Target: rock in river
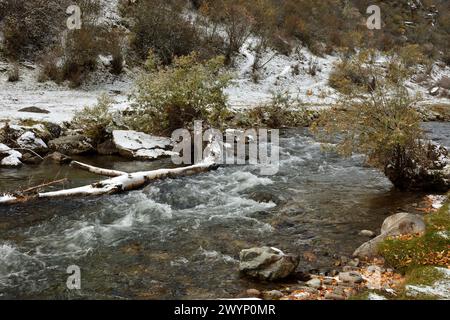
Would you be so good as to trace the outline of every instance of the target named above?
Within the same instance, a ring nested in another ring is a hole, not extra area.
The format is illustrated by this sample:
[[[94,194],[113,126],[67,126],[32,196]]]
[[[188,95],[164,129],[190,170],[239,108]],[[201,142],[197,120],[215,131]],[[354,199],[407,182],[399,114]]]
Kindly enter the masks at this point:
[[[240,254],[240,264],[239,268],[242,273],[249,276],[263,280],[273,281],[285,278],[293,274],[299,262],[299,257],[294,255],[284,253],[279,249],[268,247],[261,247],[257,248],[242,250]]]
[[[426,227],[423,217],[419,215],[407,213],[399,213],[386,218],[384,222],[381,229],[381,234],[373,239],[363,244],[355,251],[353,255],[360,258],[370,258],[378,255],[378,245],[384,240],[388,237],[393,236],[401,235],[414,234],[424,232]]]
[[[75,155],[87,153],[93,151],[94,149],[91,144],[90,139],[82,135],[73,135],[71,136],[65,136],[49,141],[49,146],[52,150],[57,151],[64,154],[71,155]]]
[[[128,130],[115,130],[113,133],[113,141],[118,151],[122,156],[130,158],[148,160],[156,159],[163,156],[170,156],[176,153],[167,150],[172,146],[170,138],[154,136],[139,132]]]

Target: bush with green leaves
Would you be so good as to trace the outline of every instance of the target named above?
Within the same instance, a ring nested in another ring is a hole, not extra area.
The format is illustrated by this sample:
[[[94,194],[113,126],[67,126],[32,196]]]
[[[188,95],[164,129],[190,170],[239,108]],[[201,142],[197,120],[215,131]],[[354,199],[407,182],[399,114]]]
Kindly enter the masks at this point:
[[[141,75],[131,96],[131,114],[127,117],[126,122],[129,126],[139,131],[157,134],[170,135],[173,130],[180,128],[190,128],[194,120],[203,120],[206,124],[216,128],[221,128],[229,114],[227,106],[227,97],[224,91],[231,79],[228,74],[221,71],[225,60],[221,55],[205,62],[200,61],[195,53],[186,56],[175,58],[171,66],[157,66],[155,55],[151,53],[146,64],[149,71]]]
[[[116,126],[114,120],[114,114],[111,110],[111,107],[114,102],[108,95],[103,95],[99,97],[96,105],[91,107],[86,107],[76,113],[72,121],[72,126],[77,129],[81,129],[85,135],[97,142],[101,142],[107,139]]]

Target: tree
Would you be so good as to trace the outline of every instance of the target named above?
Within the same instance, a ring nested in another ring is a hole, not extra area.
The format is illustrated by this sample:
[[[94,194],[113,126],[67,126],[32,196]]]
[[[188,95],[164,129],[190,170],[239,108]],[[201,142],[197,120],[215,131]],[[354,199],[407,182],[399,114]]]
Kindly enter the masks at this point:
[[[327,142],[337,142],[336,147],[337,151],[347,156],[355,152],[365,154],[368,164],[382,170],[392,182],[396,186],[402,189],[432,189],[440,183],[435,174],[434,162],[436,153],[434,147],[426,141],[420,125],[421,118],[412,105],[418,99],[410,96],[404,83],[410,72],[403,62],[395,56],[391,56],[388,62],[381,65],[376,63],[374,52],[364,51],[352,58],[350,62],[357,70],[359,74],[367,75],[364,79],[364,85],[358,84],[353,85],[353,89],[343,94],[337,106],[322,115],[318,121],[313,125],[313,130],[320,139]]]
[[[131,96],[133,114],[126,119],[129,126],[137,130],[157,134],[169,134],[176,129],[190,127],[194,120],[203,120],[208,124],[217,128],[221,128],[228,113],[227,104],[227,97],[223,91],[227,86],[230,79],[229,75],[221,72],[223,65],[224,58],[220,56],[202,63],[195,53],[185,56],[175,58],[171,66],[158,66],[155,62],[156,56],[151,53],[146,64],[150,70],[139,78],[135,89]]]

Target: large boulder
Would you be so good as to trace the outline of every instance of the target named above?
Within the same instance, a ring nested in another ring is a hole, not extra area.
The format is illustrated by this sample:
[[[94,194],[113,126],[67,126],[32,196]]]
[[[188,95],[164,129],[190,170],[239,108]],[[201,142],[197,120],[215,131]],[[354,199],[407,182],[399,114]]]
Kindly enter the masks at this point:
[[[263,280],[273,281],[283,279],[293,274],[299,263],[299,257],[294,255],[282,253],[282,251],[275,248],[267,247],[262,247],[258,248],[254,248],[242,250],[240,253],[240,261],[239,270],[245,275]]]
[[[94,151],[92,144],[90,139],[82,135],[72,135],[70,136],[63,136],[53,140],[49,141],[48,145],[51,150],[59,152],[63,154],[72,155],[76,155],[88,153]]]
[[[391,165],[386,166],[385,170],[385,174],[396,187],[407,190],[430,190],[447,192],[450,188],[450,160],[448,150],[444,147],[430,141],[428,142],[424,141],[424,146],[426,154],[426,159],[421,161],[415,161],[411,159],[404,165],[402,170],[397,169]]]
[[[139,132],[128,130],[115,130],[113,133],[113,142],[119,153],[122,156],[134,159],[151,160],[161,157],[174,155],[175,153],[168,150],[173,146],[169,138],[154,136]]]
[[[379,244],[387,238],[393,236],[415,234],[421,233],[425,231],[426,227],[423,216],[407,213],[399,213],[389,217],[384,220],[381,230],[381,234],[373,239],[361,245],[353,254],[355,257],[364,258],[371,258],[376,256],[379,254],[378,249]]]

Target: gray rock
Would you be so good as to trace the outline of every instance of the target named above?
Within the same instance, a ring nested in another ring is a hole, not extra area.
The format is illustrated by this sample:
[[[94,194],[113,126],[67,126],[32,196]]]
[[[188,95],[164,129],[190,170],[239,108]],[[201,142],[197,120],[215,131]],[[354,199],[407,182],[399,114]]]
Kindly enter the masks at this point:
[[[20,109],[19,112],[37,113],[44,114],[49,114],[50,112],[50,111],[33,106],[29,107],[28,107]]]
[[[264,247],[253,248],[240,251],[240,260],[239,271],[246,275],[263,280],[273,281],[285,278],[294,273],[299,261],[299,257],[294,255],[286,254],[276,248]]]
[[[344,300],[347,298],[343,295],[332,292],[327,292],[324,297],[326,298],[324,299],[331,300]]]
[[[48,149],[48,148],[45,142],[40,138],[36,136],[34,132],[28,131],[24,133],[17,139],[17,144],[22,148],[34,151],[38,153],[45,153]]]
[[[425,231],[425,223],[423,217],[419,215],[407,213],[400,213],[387,217],[384,221],[381,228],[381,234],[390,233],[390,235],[399,234],[409,234],[420,233]]]
[[[321,288],[322,284],[321,285],[321,280],[317,278],[314,278],[306,282],[306,284],[307,286],[312,288],[317,289]]]
[[[69,163],[73,160],[71,158],[65,155],[58,152],[53,152],[45,157],[44,160],[47,161],[51,161],[60,164]]]
[[[391,236],[414,234],[424,232],[426,227],[424,220],[422,216],[413,214],[405,213],[399,213],[385,219],[383,223],[380,235],[369,241],[363,244],[357,249],[355,251],[353,255],[359,258],[370,258],[374,257],[378,255],[378,248],[379,244],[387,238]]]
[[[269,300],[276,300],[282,298],[284,296],[282,292],[277,290],[271,290],[273,291],[264,292],[263,295],[264,299]]]
[[[351,272],[343,272],[339,274],[339,280],[350,283],[359,283],[363,282],[363,279],[361,275],[357,272],[353,272],[355,271]]]
[[[370,238],[375,236],[375,233],[373,231],[369,230],[361,230],[359,233],[360,236],[370,237]]]
[[[102,143],[97,146],[97,152],[101,155],[111,155],[119,153],[115,145],[111,140],[108,140]]]
[[[249,289],[246,291],[246,295],[251,296],[249,297],[254,297],[259,298],[261,296],[261,292],[259,290],[255,289]]]
[[[92,152],[94,149],[91,144],[90,139],[82,135],[75,135],[71,136],[65,136],[49,141],[48,145],[52,150],[57,151],[64,154],[73,155],[77,155]]]

